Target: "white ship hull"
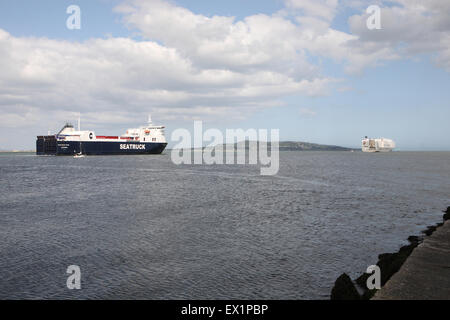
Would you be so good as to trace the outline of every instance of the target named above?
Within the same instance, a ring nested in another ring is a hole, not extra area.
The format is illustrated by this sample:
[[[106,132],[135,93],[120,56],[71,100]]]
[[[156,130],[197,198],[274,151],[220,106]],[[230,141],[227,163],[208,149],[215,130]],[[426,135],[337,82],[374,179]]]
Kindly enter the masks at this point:
[[[390,152],[394,149],[390,148],[376,149],[376,150],[368,148],[362,148],[362,151],[365,152],[371,153],[372,151],[372,153],[377,152]]]
[[[395,143],[393,140],[384,138],[371,139],[366,137],[366,138],[362,140],[362,151],[365,152],[388,152],[392,151],[395,147]]]

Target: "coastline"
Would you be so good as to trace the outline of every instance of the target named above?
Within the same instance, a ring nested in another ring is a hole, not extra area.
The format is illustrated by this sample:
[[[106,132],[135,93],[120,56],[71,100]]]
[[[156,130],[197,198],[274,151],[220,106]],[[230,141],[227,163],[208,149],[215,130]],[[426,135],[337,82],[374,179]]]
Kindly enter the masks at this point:
[[[409,244],[401,247],[396,253],[383,253],[378,256],[378,260],[376,264],[380,269],[381,273],[381,289],[375,289],[369,290],[366,286],[366,282],[370,274],[364,273],[357,278],[353,280],[345,273],[341,274],[336,280],[331,292],[330,299],[333,300],[369,300],[373,298],[378,299],[396,299],[402,295],[393,296],[385,292],[387,287],[385,286],[392,277],[402,271],[402,268],[419,245],[430,239],[434,232],[444,225],[447,220],[450,220],[450,205],[443,214],[443,222],[428,227],[422,231],[423,235],[417,236],[415,235],[408,237]],[[395,284],[389,286],[391,291]],[[423,299],[426,297],[419,297]]]

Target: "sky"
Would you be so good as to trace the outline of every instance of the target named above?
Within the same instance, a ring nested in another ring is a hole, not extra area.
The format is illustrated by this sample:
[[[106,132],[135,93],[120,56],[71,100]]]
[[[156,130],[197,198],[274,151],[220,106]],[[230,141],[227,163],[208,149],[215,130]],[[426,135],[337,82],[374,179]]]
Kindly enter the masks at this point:
[[[450,150],[450,1],[446,0],[270,0],[222,1],[200,0],[116,0],[78,1],[72,0],[10,1],[0,0],[0,150],[21,149],[34,149],[36,136],[56,132],[68,121],[75,124],[80,112],[83,129],[95,131],[97,135],[122,134],[126,129],[146,124],[147,114],[152,113],[153,123],[166,125],[166,136],[170,143],[171,132],[178,128],[192,129],[194,120],[202,120],[204,128],[280,129],[280,139],[357,147],[364,136],[392,138],[400,150]],[[68,29],[66,23],[71,14],[65,11],[72,4],[80,7],[80,29]],[[371,15],[365,11],[371,4],[380,7],[380,29],[369,29],[366,24]]]

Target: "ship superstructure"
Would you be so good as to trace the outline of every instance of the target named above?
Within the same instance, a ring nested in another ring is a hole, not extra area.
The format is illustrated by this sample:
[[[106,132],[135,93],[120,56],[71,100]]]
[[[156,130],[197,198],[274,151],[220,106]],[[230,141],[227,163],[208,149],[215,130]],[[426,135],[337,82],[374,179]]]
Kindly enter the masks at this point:
[[[73,155],[79,153],[87,155],[103,155],[126,154],[159,154],[164,150],[167,144],[164,134],[164,126],[157,125],[153,125],[150,116],[147,125],[136,128],[128,129],[124,135],[116,136],[96,135],[94,131],[86,130],[80,130],[80,124],[77,131],[72,124],[67,123],[56,135],[38,136],[36,142],[36,153],[39,155]]]

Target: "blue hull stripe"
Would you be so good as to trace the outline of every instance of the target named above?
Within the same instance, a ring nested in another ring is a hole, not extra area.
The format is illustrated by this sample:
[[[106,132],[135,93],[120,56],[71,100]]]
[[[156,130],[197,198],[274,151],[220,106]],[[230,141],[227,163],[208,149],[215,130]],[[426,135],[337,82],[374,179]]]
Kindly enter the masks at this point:
[[[167,143],[147,142],[111,142],[91,141],[81,142],[81,153],[88,155],[112,155],[135,154],[160,154],[166,147]],[[66,155],[73,155],[80,152],[80,142],[74,141],[57,141],[55,151],[49,152],[37,145],[37,154],[43,155],[43,154]]]

